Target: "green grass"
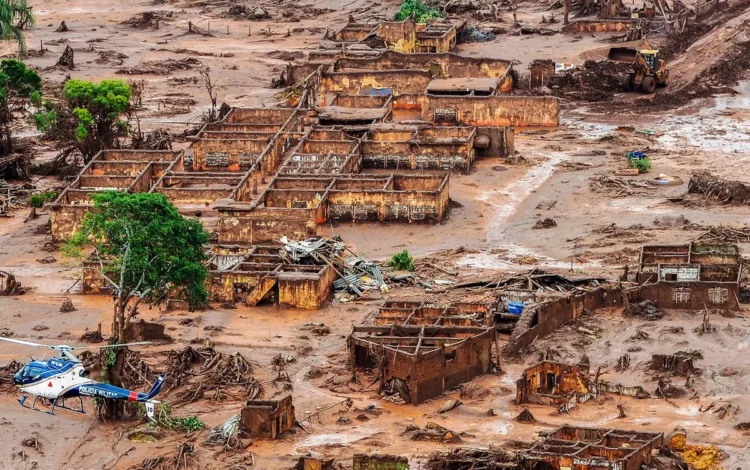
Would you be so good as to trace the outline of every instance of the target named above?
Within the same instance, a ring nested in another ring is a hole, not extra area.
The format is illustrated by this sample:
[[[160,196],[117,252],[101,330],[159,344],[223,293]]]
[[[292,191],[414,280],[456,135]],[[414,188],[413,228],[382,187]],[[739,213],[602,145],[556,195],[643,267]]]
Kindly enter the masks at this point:
[[[415,267],[413,263],[413,257],[409,255],[408,251],[404,250],[403,252],[395,254],[390,260],[389,265],[397,270],[415,271]]]
[[[647,157],[640,159],[629,159],[629,162],[632,167],[639,170],[640,173],[647,173],[651,168],[651,161]]]

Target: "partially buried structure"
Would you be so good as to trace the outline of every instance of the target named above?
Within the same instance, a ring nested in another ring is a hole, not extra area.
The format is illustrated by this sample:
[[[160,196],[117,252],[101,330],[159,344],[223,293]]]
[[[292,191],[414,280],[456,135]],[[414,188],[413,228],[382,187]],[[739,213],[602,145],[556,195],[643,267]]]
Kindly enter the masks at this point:
[[[655,433],[597,428],[577,427],[565,425],[552,432],[528,449],[519,453],[520,470],[576,470],[609,469],[633,470],[642,468],[642,465],[650,465],[653,460],[653,452],[662,447],[664,438],[662,433]]]
[[[241,421],[243,426],[251,437],[271,439],[275,439],[280,435],[290,430],[295,425],[295,419],[294,408],[291,395],[289,395],[280,400],[248,400],[241,411]]]
[[[362,368],[375,371],[379,380],[381,392],[391,396],[395,396],[407,403],[417,404],[438,396],[445,391],[492,370],[492,351],[496,336],[494,328],[462,326],[446,326],[432,325],[428,322],[424,325],[378,326],[355,326],[348,340],[350,352],[350,363],[353,369]]]

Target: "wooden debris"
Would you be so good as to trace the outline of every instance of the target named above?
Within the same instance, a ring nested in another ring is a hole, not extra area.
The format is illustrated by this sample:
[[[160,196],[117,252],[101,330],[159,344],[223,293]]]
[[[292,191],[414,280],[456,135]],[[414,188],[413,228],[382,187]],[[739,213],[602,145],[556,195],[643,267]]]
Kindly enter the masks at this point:
[[[75,69],[74,56],[74,49],[68,45],[56,63],[56,66],[65,67],[69,69]]]

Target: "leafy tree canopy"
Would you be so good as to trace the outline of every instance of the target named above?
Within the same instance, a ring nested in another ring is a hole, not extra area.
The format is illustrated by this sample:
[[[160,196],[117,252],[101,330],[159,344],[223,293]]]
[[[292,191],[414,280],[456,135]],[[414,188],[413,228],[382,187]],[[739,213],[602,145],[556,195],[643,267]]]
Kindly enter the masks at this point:
[[[86,147],[89,151],[84,153],[95,154],[98,150],[111,147],[118,130],[118,116],[125,111],[128,107],[131,96],[131,87],[122,80],[103,80],[97,84],[83,80],[71,79],[64,85],[63,95],[70,107],[72,114],[75,118],[75,137],[77,141],[84,144],[88,142]]]
[[[99,115],[114,118],[126,110],[131,96],[131,89],[129,85],[121,80],[103,80],[97,84],[83,80],[71,79],[64,85],[63,95],[73,108],[83,108],[88,110],[92,115],[97,116]]]
[[[439,18],[443,16],[440,11],[424,3],[420,0],[404,0],[395,16],[396,21],[404,21],[412,15],[414,15],[414,20],[418,23],[425,23],[430,20],[435,18]]]
[[[169,293],[176,294],[194,306],[205,304],[207,300],[207,292],[203,284],[209,273],[204,264],[207,258],[202,247],[209,241],[209,237],[198,220],[183,218],[175,207],[162,194],[144,193],[131,194],[122,192],[109,191],[93,195],[94,206],[83,221],[81,229],[69,243],[76,248],[91,243],[102,261],[102,273],[113,286],[113,293],[123,312],[126,305],[136,296],[150,304],[160,304]]]
[[[0,62],[0,82],[5,89],[11,89],[23,97],[29,97],[34,93],[41,95],[42,80],[37,72],[27,67],[23,62],[12,59],[5,59]]]

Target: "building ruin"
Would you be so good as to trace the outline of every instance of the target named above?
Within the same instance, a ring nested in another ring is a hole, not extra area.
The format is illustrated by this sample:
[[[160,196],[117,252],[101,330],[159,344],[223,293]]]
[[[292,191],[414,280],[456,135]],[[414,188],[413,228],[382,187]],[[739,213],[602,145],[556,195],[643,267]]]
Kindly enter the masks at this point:
[[[280,400],[248,400],[241,411],[241,423],[251,437],[256,437],[268,439],[275,439],[280,435],[290,430],[295,425],[295,419],[294,408],[291,394]]]
[[[371,370],[377,374],[382,392],[399,398],[407,403],[418,404],[438,396],[445,391],[492,370],[492,348],[496,338],[494,328],[458,326],[434,326],[427,324],[423,325],[383,326],[354,326],[347,344],[350,351],[350,364],[353,369],[360,368]]]
[[[565,425],[555,430],[526,450],[519,453],[519,470],[562,470],[566,469],[577,470],[586,470],[594,468],[625,469],[639,469],[643,465],[651,465],[653,458],[653,452],[661,448],[664,442],[663,434],[612,429],[577,427]]]

